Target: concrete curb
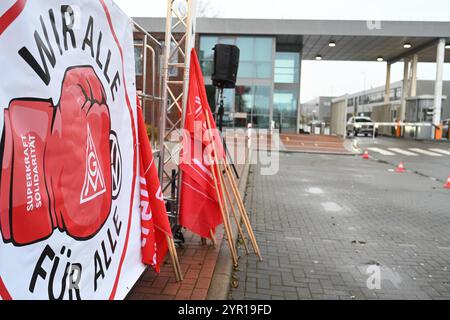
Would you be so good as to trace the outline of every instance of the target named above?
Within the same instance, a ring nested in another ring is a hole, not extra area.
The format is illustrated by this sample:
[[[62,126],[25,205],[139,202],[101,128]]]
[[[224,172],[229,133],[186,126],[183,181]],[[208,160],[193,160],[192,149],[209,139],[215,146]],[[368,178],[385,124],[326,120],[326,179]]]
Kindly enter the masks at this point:
[[[233,269],[232,259],[229,250],[226,240],[223,240],[221,246],[214,271],[209,289],[207,295],[207,300],[228,300],[228,295],[230,290],[231,280]],[[238,185],[239,191],[243,199],[245,200],[245,194],[251,161],[248,161],[245,165]],[[237,227],[232,223],[232,234],[234,239],[237,239]],[[252,152],[250,149],[249,160],[252,158]]]

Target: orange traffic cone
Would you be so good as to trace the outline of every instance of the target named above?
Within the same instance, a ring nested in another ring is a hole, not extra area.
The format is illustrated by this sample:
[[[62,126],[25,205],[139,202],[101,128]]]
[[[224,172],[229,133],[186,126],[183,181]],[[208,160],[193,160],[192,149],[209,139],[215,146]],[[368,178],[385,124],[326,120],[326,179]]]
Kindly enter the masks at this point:
[[[443,188],[450,189],[450,175],[447,180],[447,183],[443,186],[445,187]]]
[[[396,172],[401,173],[405,172],[405,170],[403,162],[400,162],[396,169]]]
[[[363,159],[369,159],[369,154],[367,150],[365,150],[363,155]]]

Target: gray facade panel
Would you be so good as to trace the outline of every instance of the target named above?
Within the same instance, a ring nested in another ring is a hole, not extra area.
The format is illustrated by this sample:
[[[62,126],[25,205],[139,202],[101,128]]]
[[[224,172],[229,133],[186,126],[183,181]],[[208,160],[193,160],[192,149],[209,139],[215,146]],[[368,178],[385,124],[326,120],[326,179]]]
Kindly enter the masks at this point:
[[[439,37],[450,38],[450,22],[395,21],[381,21],[381,25],[379,29],[375,28],[371,22],[356,20],[290,20],[268,19],[238,19],[216,18],[198,18],[196,27],[198,33],[225,34],[280,35],[338,35],[361,36],[384,36],[397,37],[401,36],[422,37]],[[165,32],[165,18],[143,17],[135,17],[134,20],[144,28],[152,32]]]

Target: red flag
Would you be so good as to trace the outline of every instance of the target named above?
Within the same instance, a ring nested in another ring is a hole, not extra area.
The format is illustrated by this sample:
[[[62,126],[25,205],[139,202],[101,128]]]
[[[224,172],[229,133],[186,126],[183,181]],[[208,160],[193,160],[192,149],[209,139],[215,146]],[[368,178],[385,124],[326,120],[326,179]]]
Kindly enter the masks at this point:
[[[223,157],[224,153],[220,135],[217,130],[208,102],[202,74],[195,50],[193,48],[191,55],[189,93],[184,127],[180,167],[183,173],[181,182],[180,203],[180,221],[181,225],[204,238],[211,238],[210,231],[215,232],[215,228],[222,223],[222,218],[215,186],[212,165],[209,160],[214,161],[213,143],[217,152],[217,158]]]
[[[138,121],[138,134],[140,151],[141,173],[141,209],[142,213],[141,217],[142,235],[142,255],[143,263],[150,265],[158,272],[168,250],[167,236],[172,238],[172,234],[169,221],[158,176],[158,172],[156,166],[153,156],[152,149],[148,137],[142,110],[138,99],[137,117]]]
[[[186,110],[186,116],[184,125],[184,129],[188,131],[194,138],[201,140],[209,152],[212,152],[212,144],[213,142],[217,152],[218,159],[225,155],[220,134],[217,128],[209,105],[204,83],[203,76],[195,49],[192,49],[191,53],[190,70],[190,77],[188,98],[188,102]],[[200,136],[199,126],[202,128]],[[207,118],[208,118],[210,127],[208,125]]]
[[[150,206],[150,202],[148,190],[147,182],[145,178],[142,173],[144,172],[142,161],[140,161],[140,170],[141,174],[140,179],[140,198],[141,220],[141,242],[142,262],[147,265],[151,265],[152,267],[156,269],[157,263],[157,248],[155,238],[155,230],[152,211]]]

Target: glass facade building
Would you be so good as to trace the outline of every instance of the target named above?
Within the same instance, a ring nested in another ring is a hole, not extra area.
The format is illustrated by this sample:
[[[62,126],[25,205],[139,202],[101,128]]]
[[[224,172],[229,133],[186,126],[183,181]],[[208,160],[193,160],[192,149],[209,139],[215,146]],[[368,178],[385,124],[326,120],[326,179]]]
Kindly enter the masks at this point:
[[[238,120],[243,116],[247,118],[247,123],[251,123],[256,128],[270,128],[272,120],[277,128],[281,128],[285,131],[295,131],[297,127],[297,115],[299,106],[300,76],[300,52],[278,52],[276,48],[276,38],[268,36],[253,37],[249,36],[200,35],[199,57],[205,80],[210,105],[214,113],[217,99],[217,89],[212,86],[211,75],[213,71],[213,47],[218,43],[236,45],[240,50],[240,56],[236,87],[236,89],[224,89],[224,104],[225,110],[224,125],[233,126],[245,125],[245,121]],[[239,114],[239,118],[232,116]]]

